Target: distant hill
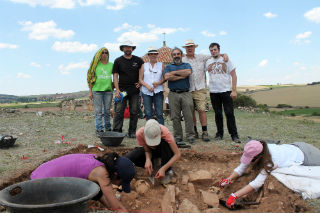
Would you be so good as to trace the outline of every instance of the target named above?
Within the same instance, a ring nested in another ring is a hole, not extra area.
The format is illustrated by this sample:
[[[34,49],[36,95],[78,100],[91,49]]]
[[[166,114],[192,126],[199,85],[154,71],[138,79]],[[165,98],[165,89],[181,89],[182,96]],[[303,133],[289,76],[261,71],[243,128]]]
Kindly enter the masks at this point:
[[[30,102],[45,101],[53,101],[71,99],[75,99],[82,98],[88,96],[88,91],[78,91],[80,92],[69,93],[65,93],[47,94],[36,95],[24,96],[16,96],[12,95],[0,94],[0,103],[4,103],[21,102],[26,103]]]
[[[270,88],[267,90],[258,90],[253,92],[249,95],[256,100],[258,104],[266,104],[269,106],[276,106],[279,104],[285,104],[293,106],[303,107],[307,106],[312,107],[320,107],[320,84],[308,84],[310,85],[305,85],[285,87],[278,87]]]

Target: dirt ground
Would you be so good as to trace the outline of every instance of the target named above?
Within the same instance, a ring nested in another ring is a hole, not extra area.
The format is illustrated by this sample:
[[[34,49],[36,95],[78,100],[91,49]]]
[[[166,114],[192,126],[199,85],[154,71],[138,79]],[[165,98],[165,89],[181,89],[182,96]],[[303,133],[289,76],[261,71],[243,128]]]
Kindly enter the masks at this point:
[[[233,152],[227,151],[216,147],[214,152],[206,153],[202,153],[192,150],[182,150],[182,158],[175,164],[173,168],[175,174],[172,185],[179,189],[180,193],[176,195],[175,199],[174,212],[177,212],[179,206],[184,199],[187,199],[197,206],[200,211],[203,212],[213,207],[206,204],[203,199],[201,194],[201,190],[206,191],[210,191],[216,194],[220,198],[225,198],[231,193],[245,185],[256,176],[253,174],[246,174],[236,181],[230,186],[220,191],[217,187],[218,182],[222,177],[227,177],[238,164],[242,152]],[[245,209],[237,210],[237,212],[311,212],[312,210],[301,197],[284,186],[273,177],[269,176],[262,190],[249,196],[244,198],[245,201],[260,201],[259,205],[246,206]],[[121,194],[121,200],[126,208],[134,212],[162,212],[161,201],[166,191],[167,185],[163,185],[156,181],[153,187],[150,182],[144,169],[138,167],[136,176],[132,183],[132,192],[128,194],[124,193]],[[93,153],[99,155],[109,152],[115,151],[122,155],[131,150],[123,147],[115,148],[102,147],[106,150],[102,152],[95,148],[88,148],[84,145],[80,145],[68,151],[60,153],[52,158],[69,153]],[[195,190],[191,190],[189,186],[182,180],[184,175],[196,172],[200,170],[205,170],[211,173],[212,177],[206,180],[192,182]],[[28,180],[30,173],[35,169],[30,167],[18,172],[0,185],[0,189],[18,182]],[[139,180],[145,180],[151,186],[149,190],[143,194],[136,193],[135,184]],[[89,212],[106,212],[104,208],[97,202],[92,201],[89,205]],[[213,212],[227,212],[231,211],[220,205]]]

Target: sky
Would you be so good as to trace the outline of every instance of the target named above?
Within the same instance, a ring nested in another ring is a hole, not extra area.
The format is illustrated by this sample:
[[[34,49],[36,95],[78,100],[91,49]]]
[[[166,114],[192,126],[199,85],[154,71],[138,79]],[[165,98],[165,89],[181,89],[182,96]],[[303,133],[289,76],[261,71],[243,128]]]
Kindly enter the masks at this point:
[[[227,53],[231,62],[235,65],[238,78],[238,85],[292,84],[300,84],[320,81],[320,0],[314,0],[197,0],[89,0],[0,0],[0,94],[21,95],[30,95],[60,93],[64,93],[88,90],[86,76],[89,65],[96,51],[104,46],[110,50],[110,63],[123,54],[119,49],[119,45],[127,40],[133,41],[137,46],[133,54],[139,56],[144,56],[150,46],[162,47],[165,33],[165,39],[168,47],[182,47],[187,39],[193,39],[198,46],[195,53],[202,54],[210,54],[208,47],[210,43],[215,42],[219,43],[221,47],[221,53]]]

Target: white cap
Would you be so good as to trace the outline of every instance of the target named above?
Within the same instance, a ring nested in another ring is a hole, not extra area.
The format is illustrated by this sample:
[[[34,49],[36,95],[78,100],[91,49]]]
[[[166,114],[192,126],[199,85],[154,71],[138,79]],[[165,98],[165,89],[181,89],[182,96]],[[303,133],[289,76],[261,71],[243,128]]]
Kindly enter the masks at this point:
[[[195,46],[195,48],[199,46],[198,45],[197,43],[196,45],[192,39],[188,39],[187,41],[186,39],[186,42],[184,46],[181,47],[185,48],[189,46]]]
[[[144,131],[146,142],[147,145],[152,146],[156,146],[160,144],[161,140],[161,132],[160,125],[156,120],[152,119],[151,119],[147,121],[145,127],[144,126]]]
[[[133,49],[133,51],[136,47],[133,43],[132,41],[128,40],[123,42],[122,43],[120,46],[120,50],[123,51],[123,47],[126,46],[132,47]]]

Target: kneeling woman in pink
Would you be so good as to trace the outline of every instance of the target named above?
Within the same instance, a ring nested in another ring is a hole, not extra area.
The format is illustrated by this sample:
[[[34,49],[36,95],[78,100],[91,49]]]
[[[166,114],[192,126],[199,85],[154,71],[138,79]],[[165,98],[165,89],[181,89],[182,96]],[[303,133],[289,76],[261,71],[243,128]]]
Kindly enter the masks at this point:
[[[222,187],[229,184],[234,180],[243,174],[252,162],[254,170],[260,171],[259,175],[252,181],[247,185],[241,189],[230,195],[226,203],[227,207],[232,209],[234,206],[235,200],[255,190],[256,191],[264,184],[265,180],[272,170],[276,168],[290,167],[294,165],[315,166],[320,166],[320,150],[313,146],[304,142],[296,142],[289,144],[283,144],[279,145],[275,144],[268,144],[264,141],[251,140],[245,145],[243,154],[240,160],[241,164],[236,168],[234,170],[232,174],[227,178],[223,179],[219,182],[219,186]]]
[[[113,192],[112,184],[119,185],[121,184],[124,192],[129,193],[130,191],[130,181],[132,180],[136,173],[134,165],[127,157],[121,157],[116,153],[111,153],[98,157],[93,154],[68,154],[44,163],[31,173],[31,179],[36,179],[54,177],[71,177],[87,179],[99,184],[101,189],[98,195],[92,199],[98,200],[106,206],[118,211],[127,212],[125,208],[117,198]]]

